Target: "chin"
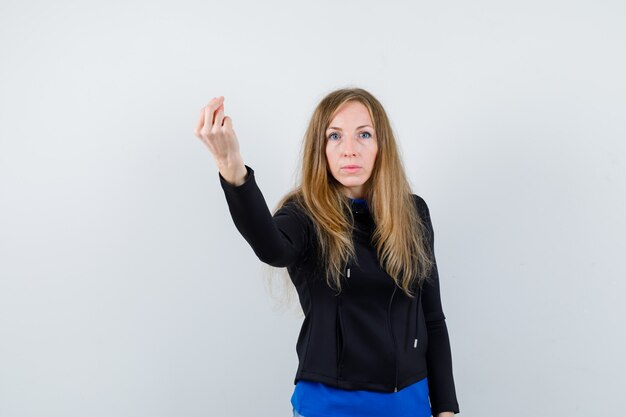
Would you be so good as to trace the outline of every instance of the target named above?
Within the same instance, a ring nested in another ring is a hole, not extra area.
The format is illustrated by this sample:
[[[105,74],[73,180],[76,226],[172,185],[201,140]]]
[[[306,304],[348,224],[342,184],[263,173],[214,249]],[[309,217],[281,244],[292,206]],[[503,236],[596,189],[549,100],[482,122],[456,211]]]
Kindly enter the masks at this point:
[[[364,185],[365,182],[340,182],[343,186],[348,187],[356,187]]]

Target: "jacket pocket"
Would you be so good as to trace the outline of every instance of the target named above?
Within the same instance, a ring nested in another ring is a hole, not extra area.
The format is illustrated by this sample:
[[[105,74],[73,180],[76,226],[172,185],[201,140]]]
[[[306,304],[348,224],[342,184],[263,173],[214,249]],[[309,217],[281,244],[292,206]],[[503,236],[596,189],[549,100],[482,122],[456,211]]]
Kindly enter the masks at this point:
[[[375,305],[367,305],[357,306],[358,301],[352,299],[340,307],[340,326],[342,341],[340,360],[340,378],[347,381],[356,382],[373,382],[393,387],[395,376],[395,360],[393,336],[389,328],[386,311],[375,310]]]
[[[399,379],[398,383],[402,385],[410,381],[414,382],[416,377],[420,377],[426,376],[427,370],[426,355],[428,344],[428,335],[426,323],[421,304],[414,300],[411,305],[406,335],[404,340],[405,346],[399,353]]]

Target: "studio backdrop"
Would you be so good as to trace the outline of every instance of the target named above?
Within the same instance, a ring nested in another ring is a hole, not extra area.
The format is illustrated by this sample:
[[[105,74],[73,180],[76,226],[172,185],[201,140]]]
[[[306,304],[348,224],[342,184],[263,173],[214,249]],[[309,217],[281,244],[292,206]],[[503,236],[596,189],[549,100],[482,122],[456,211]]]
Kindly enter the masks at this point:
[[[280,309],[265,284],[265,268],[233,225],[210,151],[192,134],[201,108],[214,96],[225,95],[225,113],[231,117],[245,163],[252,167],[270,209],[295,184],[303,134],[316,103],[327,93],[341,87],[363,87],[376,96],[388,112],[414,192],[423,197],[431,209],[444,312],[449,331],[460,416],[473,417],[560,415],[575,417],[613,415],[624,411],[623,376],[626,371],[625,309],[626,161],[626,5],[620,1],[324,1],[43,1],[2,1],[0,5],[0,417],[288,416],[297,362],[295,346],[302,319],[297,310]]]

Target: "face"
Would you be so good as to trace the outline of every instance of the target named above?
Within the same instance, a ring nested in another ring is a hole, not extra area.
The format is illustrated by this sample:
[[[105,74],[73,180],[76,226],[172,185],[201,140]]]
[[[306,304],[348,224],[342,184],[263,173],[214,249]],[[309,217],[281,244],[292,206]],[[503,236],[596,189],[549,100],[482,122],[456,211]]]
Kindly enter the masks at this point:
[[[329,168],[333,176],[343,187],[344,194],[351,198],[364,198],[366,183],[371,175],[378,150],[377,139],[368,110],[361,102],[351,101],[340,106],[326,131],[327,144],[325,150]]]

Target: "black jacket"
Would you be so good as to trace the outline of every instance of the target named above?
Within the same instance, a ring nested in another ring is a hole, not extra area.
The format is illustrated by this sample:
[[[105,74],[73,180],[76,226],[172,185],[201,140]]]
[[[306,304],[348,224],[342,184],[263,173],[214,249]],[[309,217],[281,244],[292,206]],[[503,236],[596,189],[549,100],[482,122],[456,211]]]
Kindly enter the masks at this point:
[[[413,300],[404,293],[378,263],[375,249],[370,242],[374,224],[368,208],[350,199],[355,221],[354,240],[358,264],[347,264],[339,295],[327,285],[320,271],[321,263],[316,257],[314,226],[310,218],[292,202],[288,202],[272,215],[255,180],[254,171],[246,165],[248,173],[245,183],[235,187],[219,176],[229,209],[236,227],[262,262],[277,267],[286,267],[298,293],[305,316],[296,346],[299,363],[293,384],[301,379],[321,382],[338,388],[391,392],[397,391],[428,376],[429,392],[433,415],[443,411],[459,412],[453,378],[450,343],[440,298],[439,282],[436,264],[432,271],[430,283],[426,283]],[[413,194],[417,208],[428,227],[430,248],[434,250],[434,239],[428,207],[422,198]]]

